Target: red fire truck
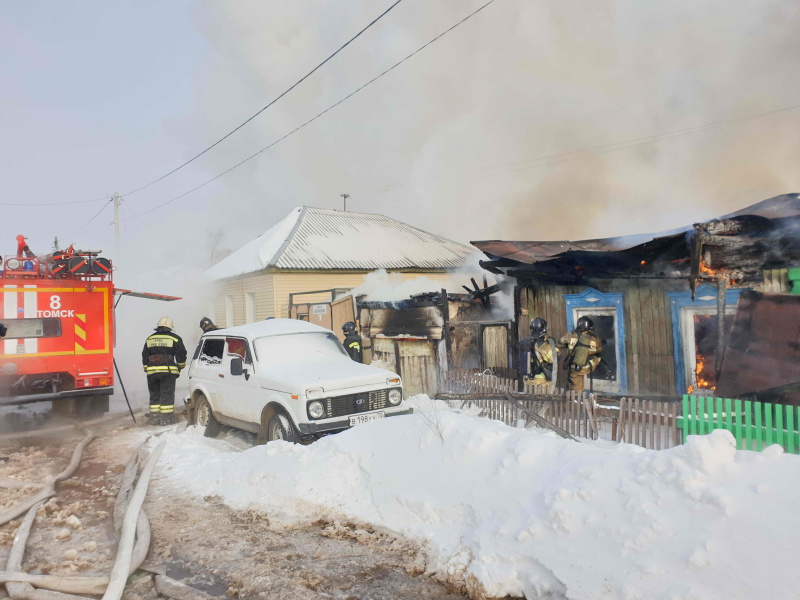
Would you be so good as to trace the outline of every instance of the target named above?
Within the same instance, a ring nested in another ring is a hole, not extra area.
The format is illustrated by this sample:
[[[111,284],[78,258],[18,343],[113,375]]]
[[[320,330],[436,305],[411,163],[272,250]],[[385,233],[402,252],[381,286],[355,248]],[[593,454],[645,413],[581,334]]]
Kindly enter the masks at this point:
[[[108,411],[109,399],[114,389],[114,296],[129,295],[166,300],[178,300],[174,297],[132,292],[114,288],[112,277],[112,263],[97,252],[77,251],[71,248],[39,257],[29,250],[23,236],[17,236],[18,250],[16,255],[4,257],[0,277],[0,322],[7,330],[0,342],[0,405],[19,404],[46,400],[53,401],[54,410],[72,416],[79,414],[98,414]]]

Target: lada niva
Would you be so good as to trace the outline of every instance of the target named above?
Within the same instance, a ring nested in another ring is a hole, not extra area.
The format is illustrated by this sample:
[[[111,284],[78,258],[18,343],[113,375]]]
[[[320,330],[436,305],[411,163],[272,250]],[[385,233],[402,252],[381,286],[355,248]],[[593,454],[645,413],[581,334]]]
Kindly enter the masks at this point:
[[[221,424],[257,434],[259,443],[277,440],[296,442],[310,440],[373,420],[412,413],[412,409],[405,407],[401,378],[393,372],[352,361],[333,331],[304,321],[289,319],[269,319],[264,321],[207,332],[201,338],[188,368],[190,391],[187,401],[191,421],[203,429],[207,437],[217,436]]]

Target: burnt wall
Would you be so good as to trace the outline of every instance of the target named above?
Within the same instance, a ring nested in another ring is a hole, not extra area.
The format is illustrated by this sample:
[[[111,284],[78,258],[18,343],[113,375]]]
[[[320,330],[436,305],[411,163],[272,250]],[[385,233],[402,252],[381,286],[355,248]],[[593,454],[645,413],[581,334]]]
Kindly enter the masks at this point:
[[[667,291],[688,291],[688,283],[683,281],[626,280],[599,280],[587,285],[569,285],[543,284],[518,288],[518,304],[517,325],[520,340],[529,334],[528,327],[530,320],[538,316],[547,320],[552,337],[558,339],[567,332],[567,319],[565,294],[578,294],[591,287],[603,293],[623,293],[623,301],[627,378],[627,394],[675,396],[675,372],[670,303]],[[559,385],[566,386],[563,370],[559,369]]]

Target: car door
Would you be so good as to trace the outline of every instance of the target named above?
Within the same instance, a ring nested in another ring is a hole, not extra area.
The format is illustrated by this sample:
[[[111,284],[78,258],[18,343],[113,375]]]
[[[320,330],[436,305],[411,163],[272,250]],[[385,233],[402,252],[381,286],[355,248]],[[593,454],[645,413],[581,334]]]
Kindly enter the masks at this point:
[[[219,376],[223,375],[222,366],[225,349],[225,342],[224,338],[211,337],[202,339],[198,345],[189,370],[189,376],[193,383],[192,388],[196,386],[207,391],[210,396],[209,400],[214,410],[223,414],[229,414],[225,401],[225,397],[220,388],[224,379]]]
[[[254,407],[260,387],[254,372],[252,353],[248,342],[245,338],[233,337],[225,337],[225,351],[222,364],[222,388],[226,397],[225,402],[229,416],[243,421],[254,422]],[[232,375],[231,364],[234,359],[242,359],[244,373],[240,375]]]

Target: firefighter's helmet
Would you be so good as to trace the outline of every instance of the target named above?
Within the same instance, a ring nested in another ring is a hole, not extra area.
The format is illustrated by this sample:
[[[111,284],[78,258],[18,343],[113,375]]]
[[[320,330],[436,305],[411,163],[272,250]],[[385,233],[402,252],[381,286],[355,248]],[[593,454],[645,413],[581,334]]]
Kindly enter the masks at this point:
[[[169,317],[165,316],[165,317],[160,318],[157,324],[157,327],[165,327],[171,330],[174,328],[174,324],[172,319]]]
[[[548,325],[545,319],[537,317],[530,322],[530,330],[531,336],[537,339],[542,337],[546,335],[548,331]]]
[[[356,333],[356,325],[353,321],[348,321],[343,324],[342,328],[344,335],[348,335]]]
[[[592,319],[586,316],[583,316],[578,319],[576,329],[579,331],[589,331],[593,330],[594,326]]]
[[[203,317],[200,322],[199,327],[204,331],[206,331],[214,327],[214,323],[211,319],[207,317]]]

